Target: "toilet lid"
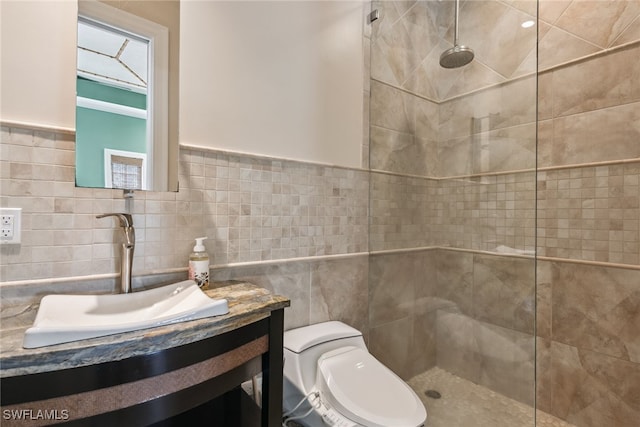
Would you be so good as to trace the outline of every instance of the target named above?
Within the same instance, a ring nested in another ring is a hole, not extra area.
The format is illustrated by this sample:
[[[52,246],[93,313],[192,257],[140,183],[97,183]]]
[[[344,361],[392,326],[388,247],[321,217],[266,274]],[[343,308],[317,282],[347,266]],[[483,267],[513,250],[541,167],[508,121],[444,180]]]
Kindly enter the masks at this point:
[[[371,427],[415,427],[422,426],[426,419],[426,410],[417,396],[407,384],[365,350],[355,347],[347,347],[323,354],[318,362],[320,380],[318,385],[325,399],[339,412],[356,422]]]

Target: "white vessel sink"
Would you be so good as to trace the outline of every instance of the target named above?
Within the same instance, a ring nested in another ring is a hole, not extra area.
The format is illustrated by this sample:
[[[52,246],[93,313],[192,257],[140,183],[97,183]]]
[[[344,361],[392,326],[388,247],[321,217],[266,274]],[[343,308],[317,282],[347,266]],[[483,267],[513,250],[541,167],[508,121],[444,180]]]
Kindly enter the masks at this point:
[[[226,314],[229,310],[227,300],[209,298],[193,281],[189,280],[154,289],[126,294],[106,295],[48,295],[42,298],[33,326],[26,331],[23,342],[23,348],[33,348],[155,327],[175,323]]]

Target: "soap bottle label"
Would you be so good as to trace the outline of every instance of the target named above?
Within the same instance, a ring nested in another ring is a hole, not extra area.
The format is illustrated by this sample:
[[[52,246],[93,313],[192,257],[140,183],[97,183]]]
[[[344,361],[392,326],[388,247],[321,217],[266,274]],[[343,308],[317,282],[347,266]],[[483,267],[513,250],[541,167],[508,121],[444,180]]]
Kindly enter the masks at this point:
[[[189,260],[189,279],[194,280],[199,287],[206,287],[209,283],[209,260],[199,261]]]

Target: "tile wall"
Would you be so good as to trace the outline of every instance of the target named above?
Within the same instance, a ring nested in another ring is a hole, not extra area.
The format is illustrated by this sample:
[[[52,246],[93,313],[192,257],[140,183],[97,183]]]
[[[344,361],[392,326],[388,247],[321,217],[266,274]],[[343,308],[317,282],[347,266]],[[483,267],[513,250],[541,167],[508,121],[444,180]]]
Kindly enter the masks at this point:
[[[374,254],[370,256],[369,287],[369,316],[371,351],[403,378],[408,379],[435,366],[529,404],[533,404],[534,386],[534,343],[533,334],[535,310],[534,275],[534,262],[531,258],[485,254],[467,251],[436,248],[401,252]]]
[[[640,287],[640,71],[638,57],[640,53],[640,2],[574,2],[570,3],[554,23],[572,38],[563,49],[554,49],[550,39],[561,35],[550,30],[541,40],[540,55],[541,68],[564,61],[563,65],[546,69],[539,75],[538,202],[538,251],[537,280],[538,288],[537,363],[538,407],[577,426],[593,427],[606,425],[628,427],[635,426],[640,418],[640,365],[637,352],[640,347],[640,313],[638,303]],[[586,44],[600,53],[568,63],[566,61],[583,55]],[[598,25],[589,24],[594,16],[598,16]]]
[[[186,265],[196,237],[208,235],[206,243],[211,259],[213,280],[247,279],[292,298],[292,306],[285,315],[285,327],[291,328],[325,320],[342,320],[368,333],[367,315],[368,171],[185,148],[180,149],[180,191],[176,193],[136,192],[133,199],[123,200],[121,191],[101,189],[76,188],[74,182],[74,138],[69,133],[2,125],[0,150],[0,206],[23,208],[22,244],[0,246],[0,272],[2,304],[13,304],[28,295],[37,297],[53,292],[68,292],[81,281],[82,287],[96,293],[115,290],[119,266],[119,229],[110,219],[95,219],[96,215],[107,212],[132,212],[136,231],[136,244],[133,268],[135,288],[186,278]]]
[[[639,78],[640,2],[540,1],[538,76],[531,75],[536,66],[535,38],[505,25],[536,14],[535,2],[462,2],[460,38],[476,50],[476,60],[469,66],[452,72],[437,68],[437,55],[451,44],[451,28],[442,24],[453,2],[379,2],[383,19],[372,34],[371,139],[371,222],[370,317],[372,349],[406,378],[436,365],[526,403],[534,403],[534,354],[537,359],[538,408],[579,426],[633,426],[640,417],[638,363],[634,355],[640,342],[637,297],[640,291],[640,177]],[[509,55],[491,56],[490,46],[502,46]],[[417,363],[406,353],[417,348],[425,357]],[[419,317],[430,321],[421,325],[436,332],[419,331]],[[394,301],[383,310],[376,309],[377,301]],[[534,331],[534,299],[538,301],[537,325]],[[538,255],[537,268],[531,256],[535,249]],[[411,340],[399,334],[408,329]],[[403,351],[389,349],[396,343]]]
[[[368,173],[364,171],[182,148],[180,154],[180,191],[176,193],[137,192],[132,200],[123,200],[121,191],[100,189],[74,188],[74,141],[72,135],[2,126],[2,206],[23,207],[23,243],[19,246],[3,246],[1,272],[3,282],[115,273],[118,269],[118,227],[108,219],[95,219],[101,213],[127,211],[133,213],[137,239],[134,260],[134,274],[141,275],[185,267],[195,238],[204,235],[210,237],[206,242],[214,266],[246,262],[267,261],[314,256],[359,253],[367,250]]]

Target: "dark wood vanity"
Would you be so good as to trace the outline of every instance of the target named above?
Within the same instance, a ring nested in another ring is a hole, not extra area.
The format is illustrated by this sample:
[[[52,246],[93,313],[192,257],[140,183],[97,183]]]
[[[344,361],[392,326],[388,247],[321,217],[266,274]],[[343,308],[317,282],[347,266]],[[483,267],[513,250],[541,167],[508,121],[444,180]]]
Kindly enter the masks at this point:
[[[282,412],[283,323],[285,307],[289,306],[289,300],[247,283],[234,283],[206,291],[211,297],[228,299],[230,314],[157,328],[29,350],[14,348],[12,352],[4,348],[11,340],[4,340],[1,361],[1,413],[3,426],[19,425],[32,426],[60,423],[64,425],[119,426],[123,427],[149,425],[160,426],[281,426]],[[261,409],[239,386],[262,371],[262,402]]]

